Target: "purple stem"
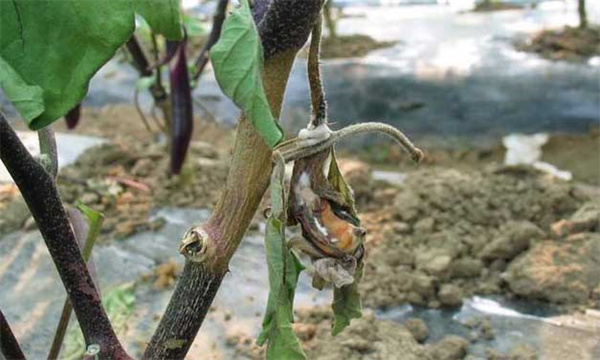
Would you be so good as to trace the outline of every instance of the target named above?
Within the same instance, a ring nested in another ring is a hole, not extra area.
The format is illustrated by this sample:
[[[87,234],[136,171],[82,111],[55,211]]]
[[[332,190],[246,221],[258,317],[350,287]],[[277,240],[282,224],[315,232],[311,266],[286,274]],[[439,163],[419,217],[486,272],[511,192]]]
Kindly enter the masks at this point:
[[[72,303],[87,344],[98,344],[101,348],[102,358],[121,359],[131,359],[122,347],[113,329],[101,303],[100,297],[89,273],[71,227],[53,179],[40,163],[33,158],[21,142],[4,116],[0,112],[0,157],[19,189],[44,239],[51,256]]]

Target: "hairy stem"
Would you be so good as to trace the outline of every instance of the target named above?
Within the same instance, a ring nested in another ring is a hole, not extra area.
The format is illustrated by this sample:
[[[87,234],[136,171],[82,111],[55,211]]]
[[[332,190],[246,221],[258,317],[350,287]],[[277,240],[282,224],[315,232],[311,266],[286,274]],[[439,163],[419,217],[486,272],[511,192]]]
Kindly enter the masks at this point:
[[[108,318],[102,306],[98,292],[87,269],[53,179],[46,171],[28,152],[4,117],[0,113],[0,157],[19,189],[31,212],[45,241],[51,256],[72,303],[87,344],[98,344],[101,348],[102,357],[114,359],[128,359],[129,357],[123,349],[112,328]]]
[[[241,116],[239,123],[234,151],[229,172],[223,193],[211,217],[202,227],[208,238],[203,240],[214,250],[202,263],[187,261],[173,297],[155,333],[144,354],[145,359],[183,359],[189,350],[228,268],[229,261],[239,245],[253,217],[268,186],[271,167],[271,151],[254,129],[250,121]],[[272,112],[275,117],[279,116],[285,88],[296,53],[305,43],[322,6],[322,0],[272,0],[259,0],[254,3],[253,13],[258,26],[265,55],[265,64],[263,72],[263,83]]]
[[[16,338],[13,333],[4,315],[0,309],[0,352],[6,359],[15,360],[24,360],[25,357]]]
[[[334,131],[327,139],[314,145],[306,146],[301,145],[303,140],[295,139],[282,143],[277,149],[282,152],[286,162],[294,161],[317,153],[330,147],[339,141],[346,137],[366,133],[379,132],[384,134],[396,141],[411,157],[414,162],[420,162],[424,156],[422,151],[416,147],[402,132],[387,124],[375,122],[364,123],[351,125],[338,131]]]

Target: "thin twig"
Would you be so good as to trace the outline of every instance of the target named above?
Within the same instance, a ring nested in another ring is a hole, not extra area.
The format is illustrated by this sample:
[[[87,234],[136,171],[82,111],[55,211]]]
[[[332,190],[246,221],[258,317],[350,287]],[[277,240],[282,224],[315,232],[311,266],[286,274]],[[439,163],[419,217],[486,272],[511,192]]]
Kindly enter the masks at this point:
[[[209,52],[212,47],[219,40],[221,33],[223,23],[225,19],[226,14],[226,10],[228,5],[229,0],[219,0],[213,18],[213,23],[210,34],[208,38],[200,52],[196,65],[197,69],[192,78],[193,80],[197,82],[209,60]]]
[[[148,132],[152,134],[154,134],[154,132],[151,128],[147,119],[143,111],[140,106],[139,101],[139,91],[137,87],[136,87],[134,91],[134,104],[139,116]]]
[[[25,356],[4,315],[0,309],[0,352],[6,359],[15,360],[24,360]]]
[[[54,181],[41,165],[30,155],[4,117],[0,113],[0,158],[18,187],[40,231],[72,303],[87,344],[99,344],[102,350],[102,357],[116,359],[130,359],[122,347],[102,306],[99,294],[84,261],[68,218],[61,201]]]

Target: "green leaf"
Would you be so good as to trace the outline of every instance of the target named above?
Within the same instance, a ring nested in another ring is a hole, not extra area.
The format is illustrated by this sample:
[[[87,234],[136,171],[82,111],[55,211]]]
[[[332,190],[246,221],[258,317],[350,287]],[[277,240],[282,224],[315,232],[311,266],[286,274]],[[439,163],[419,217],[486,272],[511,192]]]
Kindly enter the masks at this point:
[[[265,240],[269,277],[270,291],[261,334],[256,342],[260,345],[268,342],[266,357],[273,360],[278,359],[302,360],[306,358],[298,340],[292,328],[293,318],[293,301],[300,272],[304,269],[299,259],[288,247],[285,240],[285,194],[283,178],[285,166],[281,159],[274,168],[271,182],[272,200],[271,214],[268,220]]]
[[[352,319],[360,318],[362,315],[362,307],[360,295],[358,289],[358,285],[362,277],[363,271],[362,263],[357,269],[355,275],[355,280],[352,284],[338,288],[334,288],[334,299],[332,304],[332,308],[334,313],[334,319],[332,327],[332,335],[334,336],[338,334],[349,325]]]
[[[43,90],[38,86],[28,84],[21,78],[19,74],[15,72],[9,64],[8,65],[0,55],[0,85],[4,90],[5,94],[10,98],[13,104],[22,115],[23,113],[25,117],[34,118],[38,116],[44,111],[43,95]]]
[[[147,76],[149,77],[140,77],[137,82],[136,86],[139,92],[140,91],[148,89],[156,83],[156,77],[152,76]]]
[[[141,13],[151,19],[151,26],[156,26],[155,31],[181,38],[175,31],[182,32],[178,1],[129,0],[61,1],[13,0],[0,2],[0,75],[1,86],[31,129],[37,130],[60,118],[82,101],[87,92],[90,79],[115,53],[131,36],[135,28],[134,13],[137,4]]]
[[[272,114],[264,90],[261,74],[263,65],[263,51],[259,36],[249,7],[248,0],[242,0],[241,5],[225,20],[219,41],[211,48],[210,55],[216,79],[223,92],[239,107],[243,110],[259,134],[271,148],[281,141],[284,134]]]
[[[115,51],[131,36],[134,26],[132,5],[130,1],[57,1],[16,0],[0,2],[0,55],[20,76],[26,84],[38,86],[43,90],[44,111],[36,116],[29,112],[21,113],[30,127],[35,130],[42,128],[65,114],[82,100],[86,93],[89,81],[95,72],[114,55]],[[14,101],[13,97],[8,93],[10,100]]]
[[[171,40],[180,40],[183,38],[182,23],[182,18],[180,8],[179,0],[134,0],[136,12],[143,17],[150,26],[154,32],[162,35]]]

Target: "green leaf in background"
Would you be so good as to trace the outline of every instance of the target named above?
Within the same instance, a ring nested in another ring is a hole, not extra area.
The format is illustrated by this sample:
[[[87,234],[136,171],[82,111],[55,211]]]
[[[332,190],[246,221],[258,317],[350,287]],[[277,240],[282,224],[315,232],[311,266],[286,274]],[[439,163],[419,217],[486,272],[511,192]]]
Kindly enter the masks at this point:
[[[102,300],[103,305],[107,313],[113,327],[117,335],[123,334],[127,329],[127,322],[133,313],[135,306],[135,296],[133,284],[128,283],[119,286],[107,292],[104,296]],[[64,360],[80,360],[86,349],[86,345],[82,334],[80,328],[75,321],[66,336],[65,343],[60,358]]]
[[[354,277],[355,281],[351,284],[338,288],[334,287],[334,299],[332,304],[332,308],[334,313],[334,319],[332,327],[332,335],[335,336],[345,329],[350,323],[352,319],[356,319],[362,317],[362,307],[360,295],[358,289],[358,285],[362,277],[363,271],[362,262],[357,269]]]
[[[198,18],[198,17],[183,13],[183,23],[187,33],[188,37],[196,37],[203,36],[208,34],[210,28],[206,25],[207,24]]]
[[[0,55],[0,85],[17,110],[26,117],[33,118],[37,117],[44,111],[43,94],[43,90],[38,86],[28,84],[21,78],[19,74],[15,72],[9,64],[8,65]]]
[[[259,36],[249,7],[248,0],[242,0],[241,5],[228,16],[223,25],[222,33],[218,42],[211,48],[210,55],[216,79],[223,92],[239,107],[243,110],[259,134],[271,148],[281,141],[283,133],[272,114],[265,94],[261,76],[263,61],[263,51]]]
[[[171,40],[180,40],[183,38],[182,23],[182,18],[180,8],[179,0],[134,0],[136,12],[142,16],[150,26],[155,33],[160,34]]]
[[[157,26],[159,32],[175,36],[174,29],[181,29],[178,0],[162,1],[120,0],[68,1],[14,0],[10,1],[0,1],[0,70],[1,84],[6,94],[31,129],[37,130],[60,118],[79,103],[87,93],[90,79],[115,54],[116,50],[130,38],[135,28],[134,15],[135,3],[140,2],[140,11],[155,19],[163,19],[150,24]],[[40,91],[43,104],[39,103]]]
[[[265,243],[268,265],[270,289],[266,313],[263,322],[263,329],[257,341],[258,345],[262,345],[266,342],[268,343],[266,357],[270,360],[284,359],[288,360],[305,359],[306,357],[292,328],[293,318],[293,301],[299,275],[304,268],[297,256],[288,248],[285,239],[285,194],[283,178],[285,166],[282,159],[279,159],[274,169],[271,182],[272,198],[271,214],[268,219],[265,239]]]

